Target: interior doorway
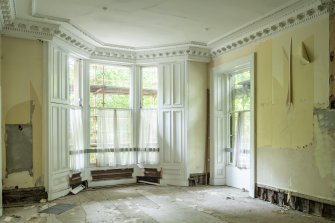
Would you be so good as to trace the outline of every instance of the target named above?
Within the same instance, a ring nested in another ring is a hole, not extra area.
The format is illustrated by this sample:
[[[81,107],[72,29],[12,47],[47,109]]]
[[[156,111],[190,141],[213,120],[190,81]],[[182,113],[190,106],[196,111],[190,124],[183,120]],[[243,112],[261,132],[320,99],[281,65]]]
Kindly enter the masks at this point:
[[[225,185],[247,190],[252,197],[254,197],[255,191],[255,171],[254,118],[254,54],[246,57],[224,64],[213,69],[212,76],[212,84],[213,94],[211,102],[212,113],[211,116],[211,130],[212,134],[211,147],[211,158],[212,162],[211,167],[211,183],[215,185]]]

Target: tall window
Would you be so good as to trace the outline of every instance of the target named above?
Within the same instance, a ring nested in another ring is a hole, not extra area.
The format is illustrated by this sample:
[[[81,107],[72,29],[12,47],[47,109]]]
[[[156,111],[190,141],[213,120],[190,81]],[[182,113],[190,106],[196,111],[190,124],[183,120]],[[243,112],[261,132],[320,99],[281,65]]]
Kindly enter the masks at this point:
[[[131,76],[131,70],[129,67],[121,66],[116,66],[97,64],[90,64],[90,75],[89,81],[90,87],[90,143],[91,151],[95,151],[90,153],[90,163],[99,166],[113,166],[134,164],[136,157],[133,141],[133,115],[130,106]]]
[[[228,108],[229,120],[228,124],[229,126],[229,133],[228,140],[229,146],[232,150],[228,156],[228,163],[234,164],[238,167],[242,168],[246,168],[249,166],[250,140],[250,69],[241,69],[235,71],[229,75],[228,82],[228,94],[229,110]]]
[[[82,73],[80,67],[81,63],[79,59],[70,58],[68,62],[69,99],[69,131],[68,140],[70,156],[70,168],[73,170],[81,170],[84,166],[84,147],[83,130],[81,98],[81,92],[82,80],[81,75]]]
[[[139,124],[138,149],[138,163],[145,164],[158,164],[159,160],[158,135],[158,119],[157,102],[158,80],[158,74],[157,67],[141,67],[141,104]]]

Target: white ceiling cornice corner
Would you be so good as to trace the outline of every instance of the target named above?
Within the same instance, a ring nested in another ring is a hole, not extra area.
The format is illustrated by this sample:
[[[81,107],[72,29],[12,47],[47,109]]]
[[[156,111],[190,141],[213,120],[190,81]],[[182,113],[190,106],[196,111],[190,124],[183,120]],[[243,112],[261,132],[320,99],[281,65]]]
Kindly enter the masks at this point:
[[[13,0],[0,0],[0,30],[1,30],[7,25],[11,24],[14,20],[16,16],[15,3],[15,1]]]
[[[271,36],[277,33],[298,25],[299,25],[319,17],[320,16],[329,13],[329,6],[319,0],[301,0],[276,12],[266,17],[261,19],[241,28],[234,32],[228,35],[210,43],[212,57],[217,57],[224,54],[247,45],[266,38]],[[334,0],[325,0],[327,1],[334,2]]]
[[[60,28],[54,31],[54,37],[59,39],[60,40],[61,40],[66,44],[77,49],[77,50],[81,51],[86,54],[92,54],[95,50],[96,47],[93,45],[84,40],[80,37],[74,34],[70,31],[62,27],[58,27]]]
[[[326,8],[327,6],[328,11],[332,14],[334,14],[335,12],[335,0],[321,0],[321,2]]]
[[[50,40],[54,37],[54,32],[59,29],[59,25],[52,24],[48,23],[33,21],[19,18],[15,18],[14,21],[9,24],[6,24],[3,28],[2,33],[6,35],[13,36],[15,36],[25,38],[32,38],[46,40]]]
[[[190,59],[208,63],[211,59],[210,48],[201,46],[204,44],[198,44],[195,42],[191,42],[189,43],[166,47],[159,47],[150,49],[146,49],[138,50],[136,55],[137,61],[143,62],[144,61],[148,61],[157,62],[170,60],[185,59]]]
[[[195,60],[200,62],[204,62],[208,63],[211,59],[210,50],[209,48],[205,47],[194,46],[189,44],[188,45],[182,44],[184,45],[175,46],[150,48],[133,50],[131,49],[115,49],[102,47],[96,48],[94,52],[92,52],[92,59],[107,60],[111,60],[121,62],[137,63],[160,62],[168,61],[173,60],[190,59]]]

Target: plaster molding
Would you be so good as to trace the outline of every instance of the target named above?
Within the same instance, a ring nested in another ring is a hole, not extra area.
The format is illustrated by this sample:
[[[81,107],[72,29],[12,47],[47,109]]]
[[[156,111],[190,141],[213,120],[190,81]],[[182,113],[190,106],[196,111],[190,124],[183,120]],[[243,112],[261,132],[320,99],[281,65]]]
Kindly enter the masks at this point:
[[[101,47],[92,52],[92,59],[109,60],[114,60],[122,62],[134,62],[138,63],[153,62],[158,62],[183,59],[188,60],[194,60],[204,62],[210,62],[210,50],[205,47],[198,47],[187,45],[181,47],[155,48],[148,50],[125,50],[105,48]]]
[[[63,41],[65,43],[81,51],[86,54],[92,54],[95,50],[96,47],[84,40],[80,37],[74,34],[70,31],[61,27],[60,28],[54,31],[54,37],[59,39]]]
[[[59,25],[52,24],[48,23],[32,21],[24,19],[16,18],[15,19],[15,20],[10,23],[6,24],[2,29],[1,33],[6,35],[19,37],[26,38],[32,38],[46,40],[50,40],[53,38],[55,30],[58,30],[59,26]]]
[[[211,59],[258,41],[295,26],[309,21],[334,11],[335,0],[300,0],[277,11],[271,12],[266,16],[234,31],[230,34],[208,44],[194,41],[176,44],[136,48],[103,43],[84,31],[84,30],[60,18],[49,17],[34,13],[34,6],[33,9],[33,15],[38,19],[43,19],[44,22],[33,21],[19,18],[16,18],[15,5],[15,0],[0,0],[0,29],[3,34],[25,38],[34,38],[48,40],[56,40],[84,55],[89,58],[103,60],[135,63],[158,62],[170,61],[182,59],[199,61],[200,62],[209,62]]]
[[[325,6],[326,6],[329,12],[329,13],[334,14],[335,12],[335,0],[321,0],[321,3]]]
[[[329,13],[329,6],[319,0],[301,0],[280,10],[248,25],[243,27],[228,35],[223,37],[216,41],[209,44],[210,48],[212,49],[211,53],[214,58],[229,52],[247,45],[258,41],[293,27],[300,24],[310,21],[321,16]],[[334,0],[325,0],[328,1],[334,2]]]
[[[13,0],[0,0],[0,29],[4,28],[3,27],[12,23],[16,16],[15,5],[15,1]]]

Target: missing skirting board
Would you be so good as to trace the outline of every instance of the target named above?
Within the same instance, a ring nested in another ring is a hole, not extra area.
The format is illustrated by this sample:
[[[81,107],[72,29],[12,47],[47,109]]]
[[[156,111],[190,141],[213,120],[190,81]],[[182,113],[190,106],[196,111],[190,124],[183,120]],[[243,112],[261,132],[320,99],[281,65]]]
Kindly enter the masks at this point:
[[[288,207],[294,210],[300,211],[306,213],[330,219],[335,220],[335,202],[328,201],[304,195],[283,190],[262,185],[256,185],[256,197],[262,200],[267,201],[282,207]]]

